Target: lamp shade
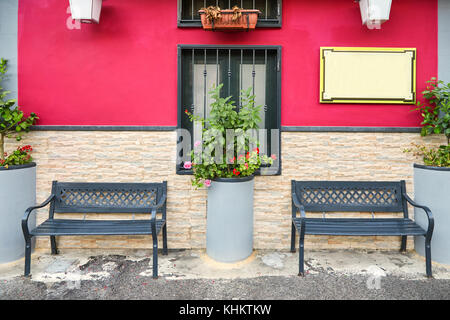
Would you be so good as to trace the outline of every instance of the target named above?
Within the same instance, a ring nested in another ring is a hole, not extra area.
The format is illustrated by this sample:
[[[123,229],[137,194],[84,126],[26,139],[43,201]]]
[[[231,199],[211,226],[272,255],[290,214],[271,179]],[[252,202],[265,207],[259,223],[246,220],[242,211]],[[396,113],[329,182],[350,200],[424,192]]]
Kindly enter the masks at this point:
[[[84,23],[93,23],[91,22],[99,23],[102,4],[102,0],[69,0],[70,4],[72,19],[79,20]]]
[[[361,13],[362,23],[369,26],[369,25],[380,24],[388,20],[389,20],[389,16],[391,7],[392,0],[360,0],[359,4]]]

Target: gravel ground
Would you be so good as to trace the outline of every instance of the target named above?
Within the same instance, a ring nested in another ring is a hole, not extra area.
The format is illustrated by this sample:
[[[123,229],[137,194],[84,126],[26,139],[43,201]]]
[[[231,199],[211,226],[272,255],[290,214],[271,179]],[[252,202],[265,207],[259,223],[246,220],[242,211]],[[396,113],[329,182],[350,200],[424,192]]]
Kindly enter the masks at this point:
[[[310,299],[417,299],[422,300],[433,299],[446,300],[450,299],[450,279],[410,279],[403,277],[389,275],[371,279],[363,275],[353,274],[343,274],[326,271],[320,269],[303,277],[293,276],[263,276],[251,278],[219,279],[168,279],[163,275],[156,280],[145,274],[150,262],[148,258],[137,261],[128,260],[126,256],[119,255],[91,256],[87,262],[77,267],[77,271],[81,276],[88,273],[101,275],[107,267],[109,273],[107,277],[98,276],[98,279],[75,281],[44,282],[18,276],[13,278],[0,280],[0,299],[4,300],[15,299],[24,300],[85,299],[89,300],[116,299],[178,300],[207,299],[237,299],[241,300],[266,299],[280,300],[289,299],[301,300]]]

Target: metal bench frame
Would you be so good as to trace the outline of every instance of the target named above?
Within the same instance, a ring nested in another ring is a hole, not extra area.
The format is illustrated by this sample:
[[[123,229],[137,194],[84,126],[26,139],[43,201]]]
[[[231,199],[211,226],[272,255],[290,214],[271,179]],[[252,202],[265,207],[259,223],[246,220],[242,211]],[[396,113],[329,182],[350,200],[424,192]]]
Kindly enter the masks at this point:
[[[167,256],[167,235],[166,212],[167,182],[157,183],[65,183],[53,181],[51,195],[42,204],[28,208],[22,220],[22,226],[25,242],[25,276],[30,276],[31,258],[31,243],[32,237],[41,236],[50,236],[51,254],[58,254],[56,242],[56,236],[75,235],[152,235],[153,243],[153,278],[158,278],[158,244],[157,235],[162,230],[163,237],[163,254]],[[53,218],[55,213],[133,213],[133,219],[111,220],[70,220]],[[49,218],[43,223],[30,231],[28,227],[28,220],[33,210],[47,206],[49,204]],[[134,220],[134,213],[151,214],[151,220]],[[157,213],[161,214],[161,219],[157,219]]]
[[[364,236],[384,235],[389,236],[401,236],[401,252],[406,252],[407,236],[412,235],[417,236],[421,235],[425,237],[426,271],[427,277],[432,278],[431,253],[431,242],[434,225],[434,221],[431,210],[427,207],[416,203],[407,195],[405,181],[394,182],[390,181],[367,182],[343,181],[299,181],[291,180],[292,204],[291,252],[295,252],[296,231],[299,231],[299,276],[304,276],[304,244],[305,234]],[[408,217],[408,203],[413,206],[424,210],[428,218],[428,229],[424,230]],[[351,218],[325,218],[325,212],[372,212],[372,218],[359,219]],[[373,212],[403,212],[404,218],[374,218]],[[307,218],[305,211],[323,213],[323,218]],[[300,211],[300,218],[296,215]]]

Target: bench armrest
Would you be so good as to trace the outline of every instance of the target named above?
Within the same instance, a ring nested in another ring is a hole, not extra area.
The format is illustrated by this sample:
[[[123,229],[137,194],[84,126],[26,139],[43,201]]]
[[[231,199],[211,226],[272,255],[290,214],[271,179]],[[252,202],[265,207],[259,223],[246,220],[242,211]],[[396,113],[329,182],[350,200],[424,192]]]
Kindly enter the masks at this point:
[[[28,220],[30,215],[33,210],[47,206],[50,202],[54,201],[55,197],[55,195],[53,194],[51,194],[48,199],[47,199],[42,203],[41,204],[36,206],[32,206],[26,209],[25,213],[22,219],[22,229],[25,237],[29,237]]]
[[[152,234],[155,235],[156,235],[156,216],[157,210],[165,204],[167,197],[165,193],[164,193],[156,205],[150,207],[152,216],[151,217],[151,224]],[[164,217],[163,218],[164,220]]]
[[[165,193],[161,196],[161,197],[157,204],[153,205],[154,206],[150,206],[150,208],[152,211],[158,209],[163,206],[166,201],[167,197]]]
[[[431,239],[434,227],[434,219],[431,211],[428,207],[421,205],[418,204],[414,201],[405,193],[403,193],[403,195],[409,204],[410,203],[412,206],[423,209],[427,215],[428,219],[428,223],[427,238],[429,237]]]
[[[299,202],[295,192],[293,192],[292,195],[292,203],[296,208],[295,212],[293,209],[293,218],[297,217],[296,216],[297,211],[300,211],[301,215],[301,218],[305,218],[306,216],[304,206]]]

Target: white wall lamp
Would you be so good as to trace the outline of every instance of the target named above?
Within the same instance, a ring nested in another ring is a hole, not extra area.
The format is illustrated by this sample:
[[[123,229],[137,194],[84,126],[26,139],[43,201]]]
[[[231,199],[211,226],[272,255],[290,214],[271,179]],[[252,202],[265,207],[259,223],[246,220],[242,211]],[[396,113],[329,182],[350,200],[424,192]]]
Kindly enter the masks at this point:
[[[102,0],[69,0],[72,18],[72,19],[76,20],[80,20],[80,22],[85,23],[94,23],[92,22],[99,23],[102,5]]]
[[[389,18],[392,0],[359,0],[360,11],[361,13],[362,23],[370,29],[380,29],[382,23],[386,22]]]

